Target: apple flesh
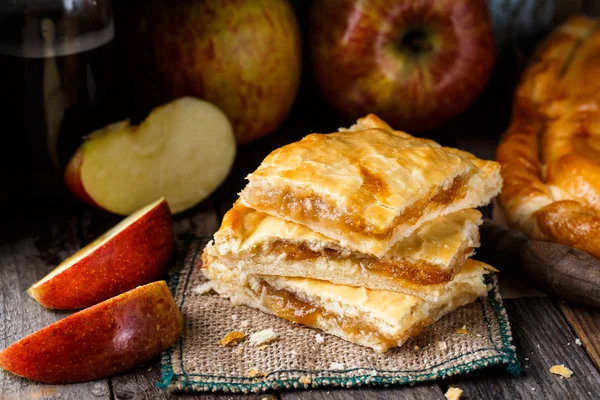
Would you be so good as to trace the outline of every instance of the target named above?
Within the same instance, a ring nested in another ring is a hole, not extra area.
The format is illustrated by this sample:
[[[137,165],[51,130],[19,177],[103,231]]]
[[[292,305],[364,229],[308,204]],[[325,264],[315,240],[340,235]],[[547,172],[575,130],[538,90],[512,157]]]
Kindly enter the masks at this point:
[[[127,19],[127,33],[123,35],[126,45],[125,55],[130,72],[130,83],[133,87],[135,103],[143,103],[153,97],[171,99],[183,96],[194,96],[211,102],[224,111],[232,123],[238,143],[250,142],[274,130],[287,116],[298,90],[301,68],[301,42],[298,24],[291,8],[286,0],[240,0],[233,2],[226,0],[179,0],[153,2],[139,1],[137,7],[130,7],[130,15]]]
[[[423,1],[403,0],[391,2],[382,0],[314,0],[311,12],[311,44],[313,68],[317,82],[326,100],[352,122],[366,113],[375,113],[395,128],[415,132],[433,129],[465,110],[482,91],[491,73],[495,60],[495,45],[490,18],[485,0],[452,1],[448,0],[429,0]]]
[[[173,344],[181,335],[183,327],[183,319],[165,282],[159,281],[132,290],[70,316],[46,327],[20,340],[0,352],[0,367],[22,377],[51,384],[61,384],[87,381],[106,377],[136,366],[153,358]]]
[[[126,218],[114,227],[64,261],[45,277],[33,285],[27,292],[44,307],[56,309],[78,309],[88,307],[139,286],[161,278],[173,251],[173,225],[168,205],[164,199],[160,199]]]
[[[73,156],[65,170],[65,181],[68,188],[81,199],[110,212],[122,215],[128,215],[160,197],[165,197],[173,213],[181,212],[195,205],[210,195],[223,181],[230,171],[235,155],[235,140],[229,120],[218,108],[207,102],[189,97],[179,99],[157,108],[138,126],[131,126],[128,121],[112,124],[91,134]]]

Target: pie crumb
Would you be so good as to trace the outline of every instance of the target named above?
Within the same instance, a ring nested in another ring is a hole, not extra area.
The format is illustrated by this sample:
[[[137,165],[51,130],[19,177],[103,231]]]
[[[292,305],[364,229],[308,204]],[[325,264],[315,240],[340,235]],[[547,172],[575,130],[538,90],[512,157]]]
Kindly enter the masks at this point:
[[[243,320],[240,324],[241,326],[245,328],[246,327],[250,324],[249,323],[247,320]]]
[[[463,392],[463,390],[459,388],[455,387],[449,387],[447,391],[444,396],[445,396],[447,400],[458,400],[461,396]]]
[[[458,334],[461,334],[470,335],[469,331],[467,330],[466,325],[463,325],[460,329],[456,330],[457,335]]]
[[[329,368],[331,370],[340,370],[345,368],[345,365],[342,363],[335,362],[331,362]]]
[[[415,350],[415,351],[420,349],[421,348],[417,345],[414,345],[413,350]]]
[[[212,283],[208,281],[194,287],[192,290],[192,293],[195,294],[199,295],[203,295],[213,290]]]
[[[447,348],[447,343],[442,341],[438,341],[437,343],[437,347],[441,350],[446,350]]]
[[[241,345],[236,349],[237,354],[241,354],[240,355],[243,353],[244,347],[245,346]]]
[[[268,344],[265,344],[258,346],[257,349],[263,351],[261,350],[265,350],[268,346]]]
[[[233,346],[238,344],[243,341],[246,337],[245,333],[240,331],[233,331],[228,333],[218,342],[223,346]]]
[[[302,376],[299,378],[299,382],[304,385],[309,385],[312,381],[311,377],[309,376]]]
[[[255,333],[250,336],[250,343],[256,346],[264,345],[272,342],[279,337],[277,333],[272,329],[265,329]]]
[[[316,342],[320,344],[324,343],[324,337],[320,334],[316,334],[315,337]]]
[[[250,368],[247,374],[248,378],[265,377],[267,374],[258,370],[259,369],[254,368]]]
[[[576,338],[575,341],[576,345],[581,346],[582,346],[582,343],[580,339],[578,338]]]
[[[555,365],[550,368],[549,371],[550,372],[568,379],[569,378],[573,375],[573,371],[572,371],[568,368],[563,365],[565,364],[561,364],[559,365]]]

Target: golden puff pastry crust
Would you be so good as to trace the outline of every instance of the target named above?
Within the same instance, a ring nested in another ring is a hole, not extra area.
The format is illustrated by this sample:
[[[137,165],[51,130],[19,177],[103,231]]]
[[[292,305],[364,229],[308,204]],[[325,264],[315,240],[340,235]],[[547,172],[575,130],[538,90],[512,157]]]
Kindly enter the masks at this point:
[[[381,257],[399,240],[408,236],[423,223],[439,216],[485,204],[500,191],[501,181],[498,163],[481,160],[466,152],[442,147],[433,141],[415,138],[403,132],[396,132],[374,115],[369,115],[349,129],[330,134],[312,134],[299,141],[282,147],[272,152],[248,178],[249,182],[241,193],[241,200],[244,205],[262,212],[300,224],[340,242],[341,246]]]
[[[214,241],[208,244],[204,250],[208,260],[216,259],[244,273],[311,278],[354,286],[363,286],[376,290],[397,291],[436,301],[444,289],[443,283],[452,279],[460,270],[466,259],[473,254],[473,249],[479,246],[479,235],[478,226],[481,221],[481,215],[477,210],[467,209],[425,223],[408,237],[398,242],[381,258],[342,247],[336,240],[328,238],[303,226],[245,207],[239,201],[225,214],[220,230],[214,234]],[[423,285],[431,285],[426,291],[421,290]]]
[[[596,78],[600,72],[600,20],[574,16],[555,30],[536,51],[523,75],[514,100],[512,121],[497,151],[497,158],[501,165],[505,185],[500,197],[501,204],[511,225],[522,230],[534,238],[553,241],[578,248],[600,258],[600,80]]]
[[[243,304],[280,317],[295,323],[317,328],[351,342],[371,348],[379,352],[401,345],[411,337],[418,335],[424,327],[433,323],[444,315],[485,295],[487,291],[483,276],[492,269],[485,264],[468,259],[463,270],[451,281],[446,283],[443,296],[436,302],[425,301],[415,297],[395,292],[377,291],[364,288],[333,284],[328,282],[310,279],[279,277],[264,275],[245,275],[216,261],[205,265],[213,289],[222,296],[230,299],[233,304],[239,305]]]

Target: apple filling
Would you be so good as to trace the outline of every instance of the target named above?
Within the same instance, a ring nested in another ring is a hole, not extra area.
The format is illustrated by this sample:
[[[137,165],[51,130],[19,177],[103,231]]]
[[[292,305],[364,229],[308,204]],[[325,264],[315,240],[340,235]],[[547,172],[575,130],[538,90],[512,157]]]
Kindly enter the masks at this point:
[[[429,194],[405,209],[401,214],[397,216],[389,227],[377,231],[367,225],[361,213],[354,213],[339,209],[337,205],[333,202],[318,196],[309,190],[301,188],[280,188],[257,185],[251,190],[244,190],[245,201],[256,209],[261,210],[274,210],[280,217],[300,221],[310,222],[350,234],[367,235],[379,240],[387,240],[393,235],[395,226],[401,223],[413,226],[425,213],[433,211],[465,197],[467,193],[466,184],[470,177],[469,175],[460,175],[455,177],[450,185],[432,190]]]
[[[392,347],[400,345],[410,337],[418,334],[424,326],[428,325],[430,322],[424,321],[411,328],[409,333],[405,334],[400,339],[389,337],[380,333],[376,327],[354,318],[338,315],[329,312],[320,307],[309,303],[298,298],[295,294],[283,289],[277,289],[262,280],[262,294],[261,298],[263,305],[269,309],[276,316],[287,320],[294,323],[316,328],[319,328],[319,320],[326,320],[334,322],[343,333],[351,340],[355,341],[361,338],[368,338],[378,342],[388,347]]]
[[[452,279],[456,271],[452,270],[445,271],[441,270],[437,265],[418,260],[412,262],[391,261],[373,257],[359,258],[355,261],[363,268],[373,273],[399,283],[406,281],[421,285],[428,285],[444,283]],[[351,258],[356,256],[345,257],[335,250],[327,248],[320,251],[315,251],[302,244],[294,244],[283,241],[272,243],[269,249],[272,252],[285,254],[286,260],[293,261],[310,261],[314,262],[321,257],[331,260],[341,260]],[[459,259],[464,259],[473,252],[473,247],[466,247],[458,256]]]

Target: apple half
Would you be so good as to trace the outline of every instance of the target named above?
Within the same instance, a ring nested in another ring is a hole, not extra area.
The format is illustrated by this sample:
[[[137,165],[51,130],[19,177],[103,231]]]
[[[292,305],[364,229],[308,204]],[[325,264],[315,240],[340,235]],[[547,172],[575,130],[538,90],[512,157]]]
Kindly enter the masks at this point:
[[[163,198],[139,210],[125,219],[95,240],[64,261],[46,276],[29,288],[27,292],[44,307],[58,309],[79,309],[93,305],[141,285],[161,278],[173,251],[174,236],[172,219],[167,201]]]
[[[65,185],[79,198],[91,204],[113,213],[127,215],[160,197],[166,198],[174,214],[190,208],[206,198],[221,184],[228,174],[233,163],[236,147],[231,124],[223,112],[211,103],[190,97],[184,97],[154,109],[139,126],[133,126],[127,121],[112,124],[90,134],[71,159],[65,171]]]
[[[159,281],[142,286],[72,315],[46,327],[16,342],[0,352],[0,367],[17,375],[37,381],[53,384],[60,384],[80,382],[98,379],[129,369],[153,358],[169,347],[180,337],[183,327],[183,318],[165,282]]]

